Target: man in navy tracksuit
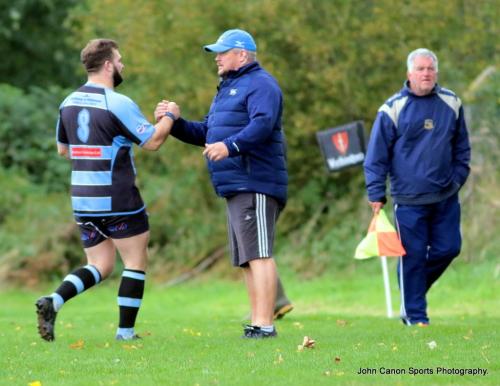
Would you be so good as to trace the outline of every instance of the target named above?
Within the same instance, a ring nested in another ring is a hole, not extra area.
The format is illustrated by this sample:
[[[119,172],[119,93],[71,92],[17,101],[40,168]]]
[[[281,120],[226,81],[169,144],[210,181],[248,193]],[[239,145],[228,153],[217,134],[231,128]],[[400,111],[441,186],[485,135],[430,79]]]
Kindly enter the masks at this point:
[[[277,335],[273,322],[277,284],[277,274],[272,252],[276,220],[287,199],[287,186],[288,180],[285,156],[284,141],[281,123],[283,105],[281,89],[275,79],[260,66],[256,59],[256,46],[251,34],[234,28],[223,33],[215,43],[204,47],[206,51],[217,53],[215,59],[221,81],[208,114],[202,122],[187,121],[181,118],[175,121],[171,134],[184,142],[204,147],[203,155],[207,158],[208,167],[216,193],[227,200],[228,227],[233,263],[244,270],[251,307],[251,324],[244,328],[244,338],[269,338]],[[155,114],[157,120],[168,112],[168,105],[159,103]]]
[[[381,106],[373,126],[364,165],[369,202],[374,212],[378,212],[385,202],[386,178],[389,174],[396,223],[406,254],[399,259],[398,276],[401,295],[401,318],[406,325],[428,326],[429,322],[427,311],[426,293],[461,250],[459,189],[464,185],[469,173],[470,147],[461,101],[452,91],[440,87],[437,83],[438,59],[432,51],[421,48],[410,53],[407,60],[408,78],[403,88]]]

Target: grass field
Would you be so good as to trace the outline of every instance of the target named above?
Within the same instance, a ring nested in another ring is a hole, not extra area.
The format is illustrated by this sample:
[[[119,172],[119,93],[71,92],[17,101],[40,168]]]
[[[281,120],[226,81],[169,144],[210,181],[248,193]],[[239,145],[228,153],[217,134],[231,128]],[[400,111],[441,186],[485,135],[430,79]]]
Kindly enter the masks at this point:
[[[185,284],[167,289],[149,282],[136,330],[144,336],[143,340],[127,343],[114,341],[117,313],[116,299],[117,283],[112,281],[105,283],[74,299],[65,306],[58,316],[55,343],[41,341],[36,332],[34,302],[43,292],[12,290],[1,292],[0,325],[0,385],[7,385],[315,385],[431,385],[500,384],[498,331],[500,323],[498,268],[493,262],[476,265],[456,262],[428,296],[431,326],[427,328],[405,327],[398,320],[386,318],[381,275],[377,260],[359,263],[354,270],[329,274],[315,280],[305,281],[285,271],[283,279],[296,309],[277,324],[279,338],[260,341],[249,341],[240,339],[242,318],[247,311],[247,299],[242,283],[205,276]],[[443,374],[440,368],[458,372],[465,369],[481,369],[486,375]],[[317,341],[315,347],[298,350],[305,335]],[[395,310],[398,306],[396,284],[391,276]],[[369,375],[358,375],[359,369],[368,369]]]

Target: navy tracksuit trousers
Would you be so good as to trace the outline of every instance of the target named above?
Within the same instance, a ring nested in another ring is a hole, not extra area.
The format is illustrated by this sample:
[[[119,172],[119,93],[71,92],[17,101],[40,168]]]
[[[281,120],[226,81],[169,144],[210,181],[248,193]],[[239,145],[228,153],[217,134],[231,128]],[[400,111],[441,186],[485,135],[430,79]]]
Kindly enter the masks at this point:
[[[459,254],[461,246],[460,221],[460,205],[458,199],[458,193],[440,202],[426,205],[395,205],[395,218],[402,243],[407,253],[399,260],[398,269],[398,279],[401,295],[401,316],[405,324],[428,323],[426,293],[432,285],[441,275],[455,257]]]

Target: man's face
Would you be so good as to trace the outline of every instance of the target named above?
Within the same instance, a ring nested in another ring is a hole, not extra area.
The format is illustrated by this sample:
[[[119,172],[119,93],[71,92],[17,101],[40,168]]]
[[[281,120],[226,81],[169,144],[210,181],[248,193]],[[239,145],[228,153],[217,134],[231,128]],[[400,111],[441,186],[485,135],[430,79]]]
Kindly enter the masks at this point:
[[[118,50],[113,50],[114,53],[112,62],[113,66],[113,86],[116,87],[123,82],[123,78],[121,74],[124,68],[124,66],[122,62],[121,61],[121,56]]]
[[[406,74],[410,83],[410,88],[415,94],[420,96],[429,94],[435,86],[437,79],[437,72],[433,61],[430,57],[422,56],[416,56],[413,62],[413,69]]]
[[[231,49],[221,53],[217,53],[215,60],[217,65],[218,71],[217,70],[218,75],[222,77],[226,75],[230,71],[234,71],[239,69],[243,65],[242,56],[242,50],[236,49]]]

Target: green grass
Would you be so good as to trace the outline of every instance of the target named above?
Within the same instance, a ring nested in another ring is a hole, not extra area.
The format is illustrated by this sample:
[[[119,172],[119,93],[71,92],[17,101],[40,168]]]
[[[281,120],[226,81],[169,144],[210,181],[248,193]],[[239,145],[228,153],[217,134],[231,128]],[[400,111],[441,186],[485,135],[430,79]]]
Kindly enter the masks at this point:
[[[500,323],[498,271],[493,262],[476,265],[460,263],[453,265],[428,296],[432,325],[428,328],[405,327],[398,320],[386,318],[381,274],[377,260],[358,263],[354,270],[329,274],[315,280],[305,281],[285,272],[284,281],[296,309],[277,324],[279,338],[270,340],[250,341],[240,339],[242,318],[247,311],[247,299],[242,283],[205,276],[193,282],[167,289],[149,282],[136,329],[145,336],[143,340],[130,343],[117,342],[113,340],[116,327],[116,282],[104,283],[68,303],[58,315],[55,343],[46,343],[37,337],[33,302],[42,292],[12,290],[1,292],[0,329],[0,385],[25,385],[38,380],[42,385],[328,385],[334,384],[349,385],[368,384],[372,385],[499,384],[499,369],[498,328]],[[464,369],[480,368],[488,371],[487,376],[436,375],[437,367]],[[297,347],[306,335],[316,340],[316,348],[298,351]],[[407,374],[395,375],[380,374],[380,367],[388,369],[403,369]],[[434,371],[433,375],[409,375],[410,368]],[[357,375],[359,368],[376,368],[376,375]],[[391,276],[395,310],[398,305],[394,277]],[[437,345],[433,350],[429,346],[430,341]]]

